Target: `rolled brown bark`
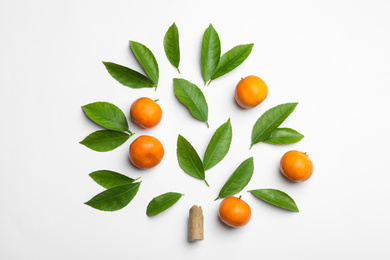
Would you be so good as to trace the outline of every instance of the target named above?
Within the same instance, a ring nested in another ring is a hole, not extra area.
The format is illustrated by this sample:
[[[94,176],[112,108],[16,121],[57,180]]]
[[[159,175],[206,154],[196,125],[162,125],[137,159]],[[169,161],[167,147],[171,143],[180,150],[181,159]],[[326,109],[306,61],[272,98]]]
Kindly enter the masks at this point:
[[[194,205],[189,211],[189,241],[199,241],[204,239],[203,220],[203,216],[202,209],[200,206]]]

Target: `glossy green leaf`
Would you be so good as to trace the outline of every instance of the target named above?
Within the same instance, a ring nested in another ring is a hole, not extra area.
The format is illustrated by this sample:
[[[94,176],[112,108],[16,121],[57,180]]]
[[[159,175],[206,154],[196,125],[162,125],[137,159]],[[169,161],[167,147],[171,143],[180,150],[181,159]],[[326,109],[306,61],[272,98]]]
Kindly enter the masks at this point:
[[[251,193],[258,198],[275,206],[292,211],[296,212],[300,212],[294,200],[287,194],[279,190],[273,189],[257,189],[255,190],[250,190]]]
[[[96,209],[104,211],[115,211],[121,209],[130,203],[137,193],[140,186],[140,182],[135,183],[126,184],[114,187],[106,190],[100,193],[95,196],[85,204],[90,206]]]
[[[136,57],[138,61],[145,71],[146,73],[149,77],[155,84],[157,86],[159,78],[159,70],[157,62],[154,55],[153,54],[146,46],[140,43],[134,41],[130,41],[130,45],[131,49]]]
[[[133,183],[135,180],[122,174],[113,171],[107,170],[100,170],[90,173],[89,175],[94,181],[103,187],[107,189],[122,185],[127,184]]]
[[[272,108],[268,110],[258,119],[253,128],[252,133],[252,137],[251,148],[255,144],[264,141],[268,137],[269,137],[274,130],[293,112],[298,103],[285,103]]]
[[[126,117],[122,111],[118,107],[113,104],[106,102],[96,102],[81,106],[87,116],[96,123],[110,130],[119,131],[125,131],[129,132],[128,125]]]
[[[205,31],[203,36],[201,54],[201,64],[202,74],[205,84],[210,80],[214,73],[219,63],[221,54],[221,45],[219,37],[217,33],[211,24]]]
[[[151,200],[148,205],[147,208],[146,214],[149,216],[154,216],[166,210],[175,204],[184,194],[177,193],[173,192],[167,192],[156,197]]]
[[[179,35],[178,29],[175,23],[174,22],[169,28],[164,37],[164,48],[166,56],[171,64],[177,69],[180,74],[179,66],[180,60]]]
[[[103,62],[106,68],[110,75],[120,83],[123,85],[133,88],[154,88],[156,87],[154,83],[149,78],[138,72],[124,66],[120,65],[110,62]]]
[[[250,157],[240,164],[238,168],[235,171],[229,178],[220,191],[219,195],[218,196],[215,200],[219,199],[220,198],[224,198],[235,195],[236,194],[242,190],[249,182],[253,174],[254,169],[253,158],[254,157]]]
[[[201,160],[198,154],[194,148],[183,136],[179,135],[178,137],[177,144],[177,158],[180,166],[185,172],[193,177],[198,178],[196,179],[204,180],[207,185],[208,186],[209,186],[206,180],[205,179],[205,172],[202,161]]]
[[[113,150],[121,145],[129,139],[130,135],[123,132],[108,130],[99,130],[94,132],[89,135],[83,140],[80,143],[91,149],[95,151],[102,152],[110,151]]]
[[[295,143],[300,141],[304,136],[295,130],[294,130],[290,128],[277,128],[262,142],[264,142],[272,144],[290,144]]]
[[[196,85],[191,83],[184,79],[178,79],[173,79],[174,83],[174,91],[176,96],[182,104],[183,104],[187,107],[192,115],[196,118],[201,121],[206,122],[208,127],[208,106],[205,98],[203,93]]]
[[[208,145],[204,155],[203,161],[204,169],[206,170],[210,169],[220,162],[224,158],[228,152],[231,144],[232,138],[232,128],[231,123],[229,117],[228,121],[220,126],[213,135]]]
[[[211,78],[211,80],[213,80],[222,76],[226,74],[231,71],[237,67],[248,57],[252,50],[254,44],[247,44],[243,45],[239,45],[233,48],[224,54],[223,54],[215,71]]]

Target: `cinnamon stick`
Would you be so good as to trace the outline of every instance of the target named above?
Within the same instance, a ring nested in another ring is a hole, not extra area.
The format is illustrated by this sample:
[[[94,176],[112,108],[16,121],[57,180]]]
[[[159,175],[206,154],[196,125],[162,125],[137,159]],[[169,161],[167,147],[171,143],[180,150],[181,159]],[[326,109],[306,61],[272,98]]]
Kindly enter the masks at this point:
[[[200,206],[194,205],[189,211],[189,241],[197,241],[202,240],[204,239],[203,220],[203,216],[202,209]]]

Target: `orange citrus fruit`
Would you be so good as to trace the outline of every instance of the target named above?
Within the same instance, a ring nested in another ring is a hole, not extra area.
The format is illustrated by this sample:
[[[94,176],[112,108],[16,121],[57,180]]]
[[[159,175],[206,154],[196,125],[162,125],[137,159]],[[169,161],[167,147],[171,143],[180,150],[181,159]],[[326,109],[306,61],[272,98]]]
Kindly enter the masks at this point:
[[[288,178],[293,181],[297,182],[301,182],[305,181],[311,177],[313,170],[313,164],[311,160],[306,153],[294,150],[291,150],[284,154],[281,159],[280,164],[280,169],[283,174]]]
[[[220,203],[219,208],[219,217],[223,223],[229,226],[234,227],[240,227],[246,225],[250,221],[251,217],[251,210],[248,204],[240,198],[235,197],[231,196],[226,198]]]
[[[164,150],[163,146],[160,141],[156,138],[151,136],[143,135],[134,140],[130,146],[129,152],[129,156],[132,163],[137,167],[143,169],[148,169],[154,167],[160,163],[164,155]]]
[[[142,97],[133,102],[130,109],[130,116],[132,121],[138,125],[143,128],[152,128],[159,124],[161,120],[162,116],[162,112],[161,108],[156,102],[151,99],[146,97]]]
[[[256,76],[250,76],[241,79],[237,85],[235,91],[235,99],[239,106],[243,108],[248,109],[255,107],[263,101],[267,97],[268,93],[268,88],[265,82],[260,78]]]

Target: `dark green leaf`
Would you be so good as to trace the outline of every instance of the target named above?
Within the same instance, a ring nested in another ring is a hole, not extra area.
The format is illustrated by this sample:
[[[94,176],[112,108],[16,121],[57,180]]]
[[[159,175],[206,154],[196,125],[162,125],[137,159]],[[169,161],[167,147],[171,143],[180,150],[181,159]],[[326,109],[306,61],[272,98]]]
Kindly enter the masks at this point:
[[[216,200],[220,198],[224,198],[235,195],[236,194],[242,190],[249,182],[253,174],[254,169],[253,158],[254,157],[250,157],[239,165],[239,166],[235,171],[229,178],[225,184],[220,191],[220,192]]]
[[[140,181],[135,183],[126,184],[114,187],[106,190],[96,195],[92,199],[84,203],[96,209],[104,211],[115,211],[121,209],[130,203],[137,193],[140,185]]]
[[[254,44],[248,44],[244,45],[239,45],[233,48],[224,54],[223,54],[215,71],[211,78],[211,80],[213,80],[222,76],[226,74],[231,71],[237,67],[248,57],[252,50]]]
[[[120,83],[126,86],[133,88],[154,88],[156,87],[154,83],[148,78],[142,74],[138,72],[124,66],[109,62],[103,62],[106,68],[110,75]]]
[[[89,174],[90,177],[96,182],[103,187],[107,189],[122,185],[127,184],[133,183],[135,180],[124,175],[113,171],[105,170],[99,170]]]
[[[282,104],[272,108],[268,110],[258,119],[253,128],[252,133],[252,140],[251,147],[256,143],[264,141],[294,110],[298,103],[285,103],[287,104]]]
[[[179,67],[180,59],[179,37],[179,35],[178,29],[175,23],[174,22],[169,28],[164,37],[164,47],[165,53],[167,57],[170,62],[178,71],[180,73]]]
[[[204,169],[206,170],[210,169],[218,163],[225,157],[229,150],[232,139],[232,129],[230,121],[230,117],[227,122],[220,126],[216,131],[212,137],[205,152],[203,160]]]
[[[179,101],[185,105],[189,110],[192,115],[196,118],[201,121],[206,122],[208,127],[208,106],[204,95],[200,89],[195,85],[191,83],[184,79],[178,79],[173,79],[174,83],[174,88],[175,94]]]
[[[125,133],[116,131],[108,130],[98,130],[89,135],[83,140],[80,143],[91,149],[95,151],[102,152],[110,151],[118,147],[128,140],[130,136],[130,135]]]
[[[149,77],[155,84],[157,86],[159,78],[159,70],[157,62],[154,55],[153,54],[146,46],[140,43],[134,41],[130,41],[130,46],[132,50],[138,61],[145,71],[146,73]]]
[[[290,128],[277,128],[262,142],[264,142],[272,144],[290,144],[295,143],[301,140],[304,136],[298,132]]]
[[[287,194],[279,190],[271,189],[257,189],[255,190],[250,190],[251,193],[258,198],[264,201],[281,208],[296,212],[300,212],[294,200]]]
[[[126,117],[122,111],[116,106],[110,103],[106,102],[95,102],[86,105],[82,107],[87,116],[96,123],[110,130],[119,131],[129,131]]]
[[[214,72],[218,65],[220,59],[221,53],[221,46],[219,37],[217,33],[211,24],[205,31],[203,36],[201,54],[201,64],[202,74],[205,84],[210,80],[214,73]]]
[[[199,156],[196,151],[193,147],[183,136],[179,135],[178,137],[177,144],[177,157],[180,167],[188,174],[198,179],[203,180],[205,181],[208,186],[209,186],[205,179],[205,173],[202,162]]]
[[[158,196],[152,199],[148,205],[147,208],[146,214],[149,216],[154,216],[164,211],[174,205],[184,194],[177,193],[173,192],[169,192]]]

